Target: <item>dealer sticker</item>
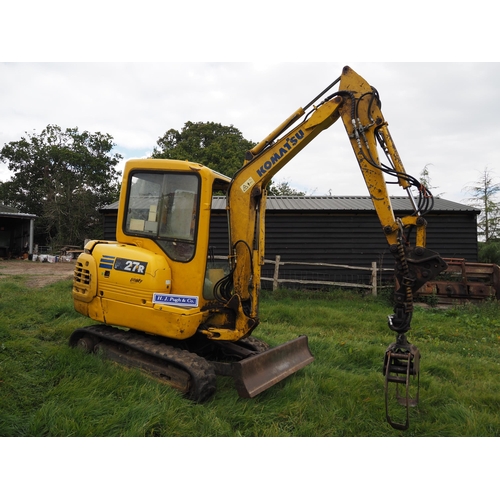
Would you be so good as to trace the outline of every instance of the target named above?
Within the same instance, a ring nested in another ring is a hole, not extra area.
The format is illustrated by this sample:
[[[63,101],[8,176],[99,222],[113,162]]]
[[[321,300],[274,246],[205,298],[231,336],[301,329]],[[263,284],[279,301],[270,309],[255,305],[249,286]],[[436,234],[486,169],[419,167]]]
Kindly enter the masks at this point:
[[[180,307],[188,307],[186,308],[198,307],[199,300],[199,296],[193,296],[181,295],[158,293],[153,293],[153,303],[158,304],[174,305]]]

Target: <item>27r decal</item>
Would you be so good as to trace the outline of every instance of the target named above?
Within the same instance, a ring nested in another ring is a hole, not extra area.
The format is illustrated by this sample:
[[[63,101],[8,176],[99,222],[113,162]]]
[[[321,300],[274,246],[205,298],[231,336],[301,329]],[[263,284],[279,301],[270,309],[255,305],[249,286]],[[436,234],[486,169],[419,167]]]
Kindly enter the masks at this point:
[[[146,271],[147,262],[130,260],[121,258],[116,258],[114,265],[114,269],[127,272],[144,275]]]

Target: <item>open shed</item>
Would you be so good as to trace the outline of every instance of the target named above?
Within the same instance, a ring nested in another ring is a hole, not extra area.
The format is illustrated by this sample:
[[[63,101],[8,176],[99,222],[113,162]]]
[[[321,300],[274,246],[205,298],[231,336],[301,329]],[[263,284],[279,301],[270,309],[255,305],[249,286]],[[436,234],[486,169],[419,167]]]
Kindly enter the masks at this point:
[[[34,227],[35,215],[31,214],[20,213],[17,209],[0,204],[0,258],[9,258],[22,256],[26,253],[33,254]]]

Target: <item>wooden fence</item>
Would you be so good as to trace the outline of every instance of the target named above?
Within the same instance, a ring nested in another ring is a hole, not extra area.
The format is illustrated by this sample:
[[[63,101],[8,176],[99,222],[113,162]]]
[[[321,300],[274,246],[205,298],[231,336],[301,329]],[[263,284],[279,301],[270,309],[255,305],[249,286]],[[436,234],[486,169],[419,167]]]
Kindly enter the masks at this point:
[[[261,276],[261,281],[271,281],[273,291],[278,289],[281,283],[292,283],[306,285],[332,286],[370,289],[373,296],[377,296],[378,290],[388,287],[379,284],[380,272],[393,271],[393,269],[383,268],[378,267],[376,262],[372,262],[371,267],[363,267],[324,263],[298,262],[292,261],[282,262],[280,255],[276,255],[275,260],[264,259],[264,264],[274,264],[274,273],[272,278]],[[317,280],[300,279],[280,278],[280,267],[288,265],[310,266],[324,268],[333,268],[353,270],[367,271],[371,272],[369,283],[360,283]],[[215,256],[215,259],[227,259],[227,257]]]
[[[273,290],[279,289],[279,283],[292,283],[308,285],[322,285],[370,289],[372,294],[376,296],[379,288],[378,281],[379,273],[383,271],[392,271],[392,269],[378,268],[377,263],[373,261],[371,267],[364,267],[343,265],[324,263],[296,262],[292,261],[282,263],[280,255],[276,255],[275,261],[265,259],[264,264],[274,264],[274,274],[272,278],[265,277],[261,277],[261,280],[269,281],[273,281]],[[319,280],[279,278],[280,266],[293,265],[334,268],[367,271],[371,271],[371,277],[368,284]]]

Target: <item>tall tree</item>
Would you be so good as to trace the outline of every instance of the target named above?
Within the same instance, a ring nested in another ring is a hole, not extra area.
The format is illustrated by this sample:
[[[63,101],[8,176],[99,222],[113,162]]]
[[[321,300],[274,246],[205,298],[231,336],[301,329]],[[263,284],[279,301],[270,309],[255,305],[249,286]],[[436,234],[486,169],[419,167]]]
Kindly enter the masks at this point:
[[[112,138],[109,134],[81,132],[76,128],[69,128],[64,131],[56,125],[48,125],[40,134],[28,133],[18,141],[7,143],[0,151],[0,161],[7,163],[9,169],[13,174],[11,179],[2,185],[0,195],[5,203],[15,207],[23,212],[38,215],[36,237],[39,243],[56,245],[67,244],[82,245],[85,238],[97,238],[102,236],[102,224],[98,208],[115,200],[119,195],[118,173],[115,168],[122,156],[111,152],[114,146]]]
[[[441,197],[443,193],[437,194],[436,195],[433,191],[436,187],[432,185],[429,167],[433,164],[426,164],[420,174],[420,176],[419,180],[422,185],[429,190],[433,192],[433,195],[437,198]]]
[[[232,177],[237,170],[242,167],[246,152],[257,144],[244,138],[241,132],[233,126],[226,126],[212,122],[193,122],[187,121],[181,131],[173,129],[168,130],[163,136],[159,138],[152,154],[152,158],[163,158],[193,161],[204,165],[227,176]]]
[[[471,205],[481,210],[481,214],[478,217],[478,235],[483,241],[488,242],[493,239],[498,239],[500,236],[500,203],[496,197],[500,190],[500,183],[496,182],[490,169],[486,166],[478,177],[476,183],[466,187],[465,191],[471,195],[467,200]]]
[[[431,184],[431,180],[429,168],[431,164],[426,164],[420,174],[419,182],[425,187],[430,190],[434,189],[434,188]]]

